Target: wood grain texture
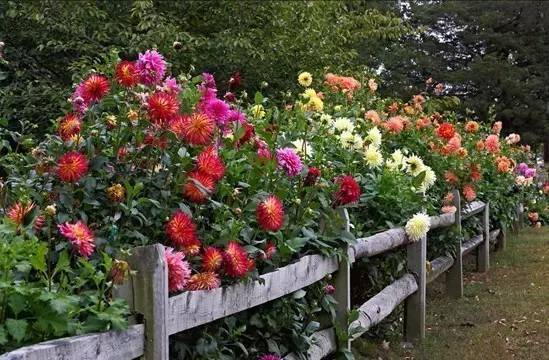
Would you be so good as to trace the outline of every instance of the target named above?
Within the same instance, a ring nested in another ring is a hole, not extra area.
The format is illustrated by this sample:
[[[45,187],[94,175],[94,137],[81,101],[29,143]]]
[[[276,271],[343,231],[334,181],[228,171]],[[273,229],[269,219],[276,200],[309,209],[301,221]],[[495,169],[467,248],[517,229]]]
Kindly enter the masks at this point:
[[[408,244],[409,240],[403,228],[395,228],[371,236],[369,237],[357,239],[357,243],[352,246],[352,250],[354,253],[354,258],[357,259],[365,256],[369,257],[380,254],[395,248]]]
[[[433,281],[446,271],[453,265],[454,261],[453,257],[447,256],[442,256],[435,259],[431,262],[431,269],[427,273],[427,283],[431,283]]]
[[[263,285],[258,281],[250,281],[208,291],[199,291],[185,292],[176,296],[169,298],[169,305],[167,325],[168,333],[172,334],[204,324],[236,313],[284,296],[319,281],[327,275],[338,270],[338,262],[336,258],[329,258],[319,255],[310,255],[302,258],[297,262],[260,276],[264,283]]]
[[[330,328],[319,331],[314,334],[315,343],[307,352],[307,358],[313,360],[319,360],[329,355],[337,350],[337,341],[334,328]],[[292,353],[284,357],[284,360],[299,360],[300,358],[296,355]]]
[[[407,246],[407,264],[409,271],[413,273],[417,282],[417,291],[406,298],[405,303],[404,334],[407,341],[415,342],[422,341],[425,337],[426,296],[426,248],[427,240],[425,235],[419,241],[412,243]]]
[[[455,299],[463,297],[463,268],[461,248],[461,236],[455,243],[455,251],[456,257],[446,276],[446,291],[449,297]],[[462,231],[462,214],[460,194],[458,190],[453,190],[454,200],[454,205],[457,210],[455,213],[455,222],[459,234],[461,235]]]
[[[474,201],[470,203],[463,207],[462,212],[462,219],[465,219],[474,215],[484,210],[484,208],[485,204],[481,201]]]
[[[477,255],[477,271],[482,272],[488,272],[490,265],[490,236],[489,225],[490,217],[489,213],[490,209],[489,202],[485,206],[482,219],[483,231],[483,242],[479,248]]]
[[[483,243],[484,238],[482,234],[475,236],[469,240],[463,243],[461,247],[461,252],[462,256],[466,256],[470,253],[481,244]]]
[[[406,274],[387,287],[370,299],[359,308],[359,318],[350,325],[351,328],[360,329],[352,338],[355,339],[388,316],[404,300],[418,289],[418,285],[414,276],[410,274]]]
[[[452,213],[446,213],[448,214],[443,214],[436,216],[431,216],[430,219],[430,229],[434,229],[443,227],[447,227],[453,225],[455,221],[455,215]]]
[[[56,359],[99,360],[128,360],[136,358],[144,354],[145,329],[143,325],[134,325],[123,331],[114,331],[77,336],[49,341],[18,349],[0,356],[0,360],[52,360]]]

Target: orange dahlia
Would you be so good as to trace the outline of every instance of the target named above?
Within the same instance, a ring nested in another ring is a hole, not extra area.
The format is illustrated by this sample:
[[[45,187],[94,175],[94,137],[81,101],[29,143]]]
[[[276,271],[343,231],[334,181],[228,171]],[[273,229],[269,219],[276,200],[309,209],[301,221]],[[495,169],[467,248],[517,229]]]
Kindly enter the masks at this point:
[[[32,201],[24,204],[20,202],[16,202],[7,210],[6,214],[9,219],[14,223],[19,226],[25,222],[25,218],[30,214],[35,207],[35,205]]]
[[[148,114],[150,118],[151,122],[157,125],[164,125],[177,115],[179,108],[179,103],[177,97],[171,94],[166,93],[157,91],[148,97],[147,101],[148,109]]]
[[[199,273],[192,275],[186,286],[188,290],[192,291],[201,290],[211,290],[220,287],[221,283],[219,277],[216,273],[212,272],[202,272],[204,273]]]
[[[205,248],[202,257],[202,267],[203,271],[210,272],[214,272],[220,269],[222,265],[223,261],[223,256],[222,252],[218,248],[210,246],[210,247]]]
[[[88,170],[88,161],[84,155],[80,153],[75,151],[71,151],[61,156],[57,164],[57,174],[60,180],[67,182],[76,182],[82,178],[86,174]]]
[[[276,232],[282,227],[284,220],[284,211],[282,202],[274,195],[271,195],[257,205],[256,212],[257,221],[259,225],[263,230]]]
[[[471,171],[470,178],[471,176],[471,181],[476,182],[480,180],[481,178],[480,165],[476,164],[472,164],[471,167]]]
[[[476,197],[476,194],[472,185],[468,184],[467,184],[463,186],[463,190],[462,191],[465,198],[465,199],[469,202],[473,201]]]
[[[197,156],[197,167],[198,171],[202,172],[212,177],[215,181],[219,181],[223,176],[225,171],[225,167],[222,160],[219,156],[217,151],[214,147],[210,146]]]
[[[243,277],[247,273],[249,268],[248,255],[245,249],[241,245],[234,241],[230,241],[223,253],[223,260],[225,272],[230,276],[235,277]]]
[[[455,130],[453,125],[449,123],[442,123],[438,128],[437,126],[436,132],[437,136],[444,139],[449,140],[453,138],[455,134]]]
[[[87,79],[82,82],[81,95],[85,102],[88,103],[97,102],[101,100],[104,96],[108,94],[110,87],[108,79],[106,76],[98,74],[91,74]]]
[[[450,184],[456,184],[459,180],[459,179],[455,173],[447,170],[444,174],[445,181]]]
[[[130,61],[121,61],[116,65],[115,74],[117,80],[120,85],[124,87],[132,87],[138,84],[139,80],[139,73],[136,67],[134,62]]]
[[[95,238],[93,233],[83,222],[79,221],[77,223],[71,224],[67,222],[58,225],[59,232],[63,236],[70,242],[76,252],[80,255],[85,257],[89,257],[93,252],[95,248]]]
[[[80,134],[82,122],[74,113],[69,113],[59,121],[58,128],[58,133],[63,141],[67,141],[71,139],[76,135]]]
[[[465,125],[465,131],[468,133],[474,133],[478,132],[479,128],[479,126],[478,122],[474,121],[467,121],[467,123]]]
[[[174,132],[177,137],[184,140],[192,145],[206,145],[211,143],[212,138],[215,126],[215,122],[205,114],[201,113],[195,113],[190,116],[185,116],[179,115],[173,120],[170,126],[171,131]]]
[[[183,192],[185,197],[189,200],[196,203],[204,203],[208,197],[212,194],[215,188],[215,180],[209,175],[199,171],[194,171],[189,174],[189,176],[183,188]]]
[[[475,146],[478,151],[481,151],[485,149],[485,144],[482,140],[478,140]]]
[[[171,243],[180,248],[187,254],[192,255],[196,254],[199,252],[201,244],[196,232],[196,226],[189,215],[178,209],[171,217],[167,223],[165,228],[167,236]]]

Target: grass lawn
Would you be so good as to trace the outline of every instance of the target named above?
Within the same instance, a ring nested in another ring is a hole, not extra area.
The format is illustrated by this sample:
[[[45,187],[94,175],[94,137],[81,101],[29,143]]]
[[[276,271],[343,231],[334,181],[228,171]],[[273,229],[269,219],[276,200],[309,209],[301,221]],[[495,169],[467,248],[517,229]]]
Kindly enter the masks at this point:
[[[510,234],[506,252],[491,252],[491,271],[487,274],[474,273],[472,266],[466,266],[464,289],[464,298],[457,300],[450,300],[444,295],[444,277],[429,285],[427,293],[427,335],[424,344],[411,350],[403,349],[398,338],[392,340],[389,347],[364,340],[355,341],[353,347],[357,359],[429,359],[490,360],[519,359],[538,360],[549,359],[549,227],[538,229],[524,229],[517,235]]]

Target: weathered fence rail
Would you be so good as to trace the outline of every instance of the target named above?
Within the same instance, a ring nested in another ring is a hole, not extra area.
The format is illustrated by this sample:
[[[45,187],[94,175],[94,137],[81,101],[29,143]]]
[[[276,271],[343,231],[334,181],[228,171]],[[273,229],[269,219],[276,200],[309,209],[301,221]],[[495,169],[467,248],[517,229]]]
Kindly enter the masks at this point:
[[[462,219],[482,213],[483,232],[463,243],[459,241],[456,248],[456,257],[442,256],[431,261],[428,269],[426,254],[428,241],[425,237],[416,242],[411,242],[403,228],[390,229],[359,240],[348,249],[348,257],[340,261],[319,255],[308,255],[291,264],[260,276],[261,281],[251,281],[208,291],[185,292],[169,298],[167,286],[167,267],[164,261],[164,247],[158,244],[134,249],[128,260],[131,267],[137,271],[118,291],[119,295],[127,300],[133,311],[142,315],[143,324],[131,326],[127,331],[93,334],[51,341],[19,349],[1,356],[0,360],[34,360],[57,359],[76,360],[99,359],[104,360],[117,359],[124,360],[143,356],[147,360],[165,360],[169,357],[168,342],[169,336],[251,308],[290,294],[323,279],[327,275],[334,273],[336,292],[334,296],[338,302],[336,317],[341,326],[347,326],[347,315],[350,308],[350,268],[353,262],[362,257],[371,257],[397,248],[406,247],[408,273],[389,285],[358,308],[359,316],[351,325],[356,337],[384,319],[396,309],[401,303],[405,302],[405,338],[410,341],[421,341],[425,335],[426,285],[446,272],[447,294],[452,297],[462,296],[463,288],[462,257],[477,250],[477,271],[487,271],[489,267],[489,244],[505,237],[500,230],[489,230],[489,206],[479,201],[472,202],[462,209],[458,192],[454,196],[455,213],[430,217],[431,229],[455,225],[460,233]],[[338,347],[334,327],[319,330],[314,335],[316,343],[308,352],[309,359],[320,359],[336,351]],[[347,212],[343,210],[341,214],[346,220],[346,231],[350,226]],[[289,354],[284,359],[297,359],[297,355]],[[350,340],[345,346],[350,347]]]

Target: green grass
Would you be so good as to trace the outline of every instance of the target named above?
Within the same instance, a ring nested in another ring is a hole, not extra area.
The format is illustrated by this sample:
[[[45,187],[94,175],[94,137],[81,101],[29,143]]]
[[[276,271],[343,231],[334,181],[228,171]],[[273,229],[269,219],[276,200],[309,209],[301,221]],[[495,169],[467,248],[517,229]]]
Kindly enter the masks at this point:
[[[398,338],[390,342],[390,347],[384,349],[380,343],[359,339],[353,343],[354,351],[357,359],[437,359],[482,360],[526,359],[538,360],[549,359],[549,228],[545,227],[541,229],[523,229],[518,236],[510,234],[506,252],[491,252],[491,268],[488,274],[474,273],[471,265],[467,266],[464,281],[464,298],[457,300],[451,300],[444,295],[444,277],[429,285],[427,293],[427,333],[425,343],[410,350],[403,349]]]

